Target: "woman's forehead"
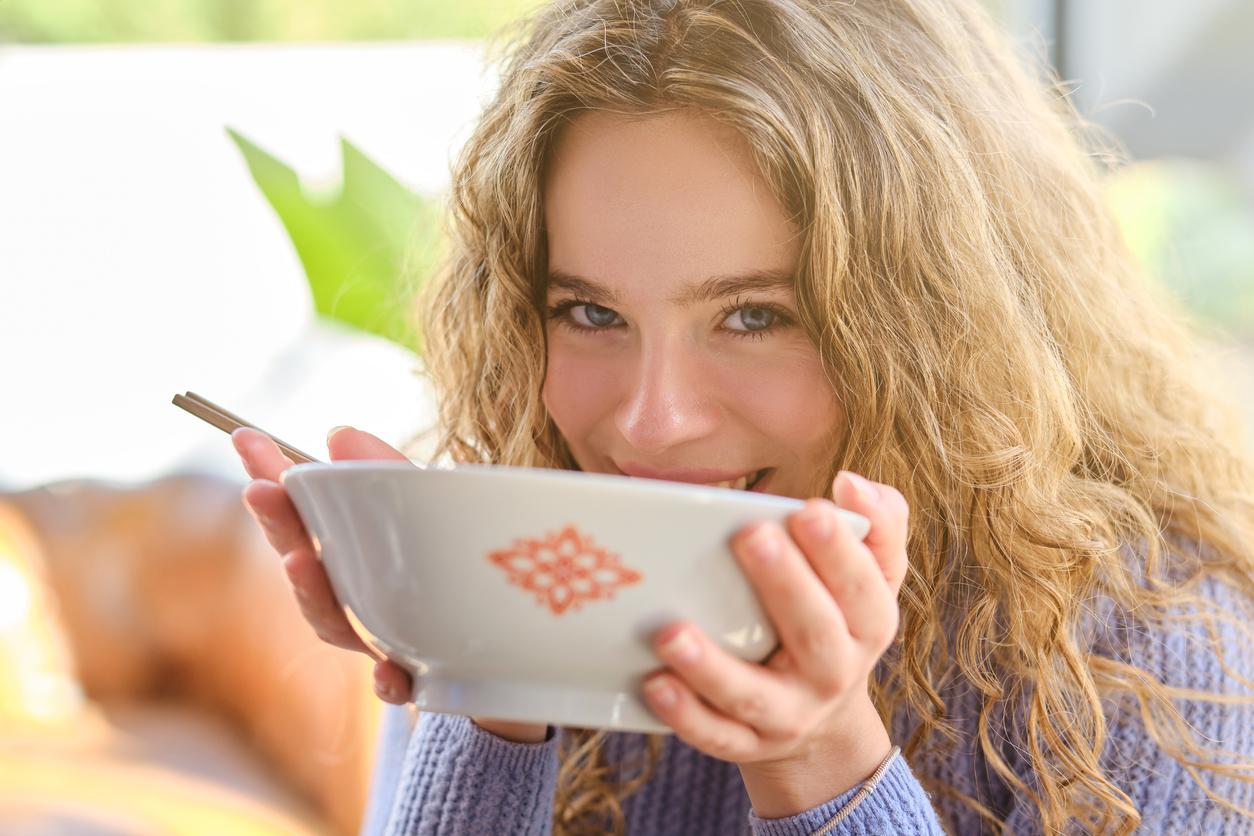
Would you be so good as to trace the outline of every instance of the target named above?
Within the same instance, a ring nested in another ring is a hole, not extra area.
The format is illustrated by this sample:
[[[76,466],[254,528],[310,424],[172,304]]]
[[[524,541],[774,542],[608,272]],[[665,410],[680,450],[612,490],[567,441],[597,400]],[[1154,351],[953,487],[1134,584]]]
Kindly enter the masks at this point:
[[[761,199],[774,202],[768,184],[758,171],[746,142],[728,127],[691,110],[675,110],[654,114],[624,114],[596,111],[583,114],[565,126],[556,138],[546,173],[545,192],[602,201],[647,196],[653,198],[678,194],[695,206],[737,196],[747,186],[753,191],[766,190]],[[590,189],[594,193],[585,196],[582,189]]]
[[[644,117],[602,113],[585,114],[569,126],[548,167],[544,197],[550,273],[560,276],[575,276],[602,286],[633,285],[646,275],[675,294],[696,281],[755,275],[792,276],[799,253],[800,236],[755,165],[745,143],[712,121],[685,110]]]

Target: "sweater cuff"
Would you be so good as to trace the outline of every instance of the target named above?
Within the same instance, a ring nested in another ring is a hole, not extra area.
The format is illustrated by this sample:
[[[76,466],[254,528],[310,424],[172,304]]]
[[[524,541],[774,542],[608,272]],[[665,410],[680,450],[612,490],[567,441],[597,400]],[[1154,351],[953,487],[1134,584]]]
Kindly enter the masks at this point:
[[[551,727],[545,741],[538,743],[515,743],[476,726],[469,717],[423,711],[409,746],[386,833],[390,836],[421,832],[434,832],[450,834],[500,832],[545,834],[551,825],[553,800],[558,770],[557,746],[559,738]]]
[[[751,830],[755,836],[810,836],[818,831],[845,836],[877,836],[884,833],[940,836],[944,834],[928,796],[911,771],[903,755],[897,755],[871,791],[831,829],[824,830],[825,825],[840,813],[862,788],[862,783],[818,806],[786,818],[761,819],[751,810],[748,817]]]

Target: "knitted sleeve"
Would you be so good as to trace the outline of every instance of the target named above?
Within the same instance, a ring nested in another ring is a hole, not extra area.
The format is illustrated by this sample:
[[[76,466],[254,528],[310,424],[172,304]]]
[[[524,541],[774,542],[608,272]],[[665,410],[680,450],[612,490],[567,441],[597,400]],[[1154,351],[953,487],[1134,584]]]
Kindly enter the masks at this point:
[[[373,793],[365,822],[388,836],[407,834],[441,834],[445,836],[464,834],[549,834],[558,766],[558,738],[551,726],[547,741],[531,744],[510,742],[478,727],[467,717],[422,711],[398,770],[385,769],[382,763],[376,765],[376,781],[386,780],[390,786]]]
[[[810,836],[814,834],[840,834],[844,836],[878,836],[882,834],[899,834],[903,836],[943,836],[944,832],[939,823],[929,797],[911,771],[904,758],[897,753],[883,773],[868,780],[868,793],[861,784],[819,806],[787,818],[763,819],[750,812],[749,821],[752,832],[764,836]]]
[[[1190,620],[1168,623],[1168,629],[1147,629],[1130,618],[1116,616],[1110,626],[1113,656],[1141,667],[1167,685],[1238,697],[1227,704],[1191,699],[1174,700],[1188,733],[1209,750],[1222,749],[1221,764],[1254,764],[1254,644],[1249,636],[1254,627],[1254,604],[1243,593],[1212,577],[1203,580],[1197,591],[1238,623],[1213,620],[1222,653],[1216,653],[1206,621]],[[1143,818],[1138,833],[1183,836],[1190,834],[1250,834],[1254,830],[1254,773],[1246,766],[1247,781],[1223,776],[1208,770],[1191,770],[1158,746],[1143,722],[1138,701],[1131,697],[1108,701],[1108,740],[1101,758],[1107,775],[1129,796]],[[1040,833],[1042,829],[1036,807],[1022,798],[1006,823],[1011,833]],[[1251,812],[1244,815],[1209,796],[1207,789],[1224,802]]]

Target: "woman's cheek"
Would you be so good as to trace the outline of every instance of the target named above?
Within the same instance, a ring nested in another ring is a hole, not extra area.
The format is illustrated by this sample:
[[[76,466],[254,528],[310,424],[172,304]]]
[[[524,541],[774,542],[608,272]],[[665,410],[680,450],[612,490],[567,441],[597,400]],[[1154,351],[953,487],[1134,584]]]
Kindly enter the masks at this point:
[[[580,436],[593,428],[603,419],[612,419],[617,382],[622,380],[624,371],[608,353],[581,351],[562,344],[561,339],[549,339],[548,369],[543,391],[545,405],[559,430],[572,443],[577,444]]]
[[[790,449],[803,459],[813,455],[828,439],[832,428],[844,415],[837,398],[825,375],[816,350],[807,344],[781,346],[772,352],[763,351],[751,360],[725,366],[718,370],[718,390],[723,393],[723,402],[734,412],[781,448]]]

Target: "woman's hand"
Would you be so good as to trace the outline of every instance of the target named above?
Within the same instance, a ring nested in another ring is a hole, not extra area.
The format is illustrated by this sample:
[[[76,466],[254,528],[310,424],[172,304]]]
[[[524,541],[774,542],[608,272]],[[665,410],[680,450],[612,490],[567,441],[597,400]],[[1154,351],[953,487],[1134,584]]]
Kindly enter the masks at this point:
[[[871,671],[895,638],[899,619],[897,597],[906,569],[907,503],[897,490],[843,472],[834,482],[833,495],[840,506],[869,518],[872,528],[863,543],[854,538],[829,500],[813,499],[787,519],[787,532],[775,522],[754,523],[737,533],[732,547],[779,636],[781,647],[763,664],[748,663],[723,650],[695,625],[683,622],[668,625],[654,636],[656,651],[668,668],[646,679],[643,694],[652,711],[688,744],[716,758],[739,764],[757,816],[773,818],[795,814],[835,797],[869,777],[890,749],[889,737],[867,693]]]
[[[288,495],[279,482],[279,475],[292,464],[268,435],[255,430],[242,428],[232,432],[232,440],[252,481],[244,488],[243,499],[263,530],[270,544],[280,555],[304,617],[323,641],[342,648],[365,653],[375,659],[374,689],[379,698],[392,704],[406,704],[413,689],[410,676],[403,668],[375,652],[356,634],[336,598],[310,539]],[[348,427],[336,427],[327,437],[328,450],[332,460],[409,460],[406,456],[371,434]],[[548,726],[488,719],[472,718],[476,724],[497,736],[518,742],[539,742],[545,739]]]
[[[398,665],[378,655],[356,634],[332,591],[327,575],[317,557],[311,540],[288,495],[279,482],[279,475],[293,464],[268,435],[249,428],[239,428],[232,433],[232,440],[248,474],[254,480],[244,488],[243,498],[273,548],[279,553],[303,615],[323,641],[339,647],[368,654],[375,659],[374,690],[381,700],[395,704],[404,704],[410,699],[411,685],[409,674]],[[327,441],[331,460],[409,460],[404,455],[369,433],[345,427],[332,430]]]

